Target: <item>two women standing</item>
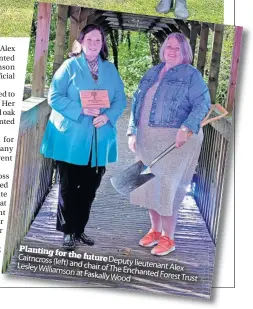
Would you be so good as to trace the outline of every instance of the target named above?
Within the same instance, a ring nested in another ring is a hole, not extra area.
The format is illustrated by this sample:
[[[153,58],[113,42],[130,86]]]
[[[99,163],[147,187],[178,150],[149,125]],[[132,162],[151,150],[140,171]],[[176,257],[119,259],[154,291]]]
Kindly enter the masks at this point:
[[[91,246],[95,242],[87,236],[84,231],[89,218],[90,209],[107,164],[117,160],[116,123],[126,105],[126,99],[122,82],[114,65],[107,61],[108,52],[104,32],[99,26],[88,25],[81,31],[77,50],[74,50],[70,59],[66,60],[54,76],[49,93],[49,101],[52,111],[42,143],[41,150],[45,157],[56,160],[60,176],[60,182],[57,218],[57,229],[64,233],[63,247],[73,251],[78,240]],[[190,65],[192,58],[191,47],[183,34],[173,33],[166,39],[160,51],[161,63],[147,71],[141,80],[133,98],[132,110],[128,130],[130,148],[144,164],[148,164],[175,140],[177,148],[174,153],[160,160],[152,169],[156,177],[131,193],[131,202],[148,208],[152,227],[139,243],[143,247],[154,247],[150,253],[157,255],[164,255],[175,250],[174,235],[178,210],[186,193],[186,189],[192,178],[198,159],[203,138],[203,134],[200,125],[210,107],[209,91],[199,71]],[[80,90],[100,89],[107,90],[111,107],[106,109],[83,108],[80,98]],[[97,143],[94,138],[94,127],[97,127]],[[192,137],[188,138],[188,132],[194,133]],[[97,156],[98,170],[95,168]]]

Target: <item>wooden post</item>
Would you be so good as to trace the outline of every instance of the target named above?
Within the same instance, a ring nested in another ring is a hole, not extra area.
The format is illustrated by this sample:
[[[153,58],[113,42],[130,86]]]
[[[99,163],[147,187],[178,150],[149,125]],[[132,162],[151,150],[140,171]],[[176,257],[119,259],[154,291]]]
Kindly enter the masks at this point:
[[[212,53],[212,56],[210,68],[208,85],[210,93],[211,99],[212,104],[216,103],[215,102],[218,83],[219,72],[221,55],[222,49],[223,38],[224,30],[224,25],[220,25],[216,24],[215,26],[214,37]]]
[[[153,34],[154,36],[159,42],[161,44],[164,42],[167,37],[167,36],[164,32],[160,31],[155,32]]]
[[[73,42],[77,39],[79,28],[79,19],[81,11],[81,8],[79,7],[70,7],[70,20],[71,22],[70,27],[69,44],[69,53],[72,49],[72,46]]]
[[[74,7],[70,7],[70,18],[71,22],[70,29],[69,48],[69,51],[71,51],[73,42],[77,39],[78,39],[80,32],[87,24],[88,22],[88,20],[92,13],[92,9],[86,8]]]
[[[242,40],[242,34],[243,28],[241,27],[235,27],[234,41],[232,57],[232,62],[230,76],[229,87],[227,97],[227,111],[232,114],[234,104],[235,96],[236,81],[237,79],[239,62],[240,56],[240,52]]]
[[[63,62],[64,60],[64,51],[66,36],[66,32],[68,15],[68,11],[69,7],[65,5],[59,5],[58,8],[58,16],[56,33],[55,46],[54,60],[53,69],[53,74],[58,69]]]
[[[51,16],[51,3],[38,3],[38,20],[36,36],[35,58],[34,65],[33,75],[32,90],[32,96],[37,97],[43,97],[44,95],[47,59],[49,39],[50,26]]]
[[[88,8],[82,8],[81,11],[79,18],[79,25],[78,36],[80,32],[87,24],[92,23],[88,21],[90,20],[89,19],[92,14],[92,9]],[[101,14],[94,17],[96,18],[101,15]],[[96,15],[95,13],[94,15]]]
[[[197,69],[202,73],[200,74],[204,75],[204,71],[206,60],[207,47],[208,43],[209,28],[207,24],[203,23],[201,27],[200,40],[198,56],[197,65]]]
[[[104,11],[95,10],[93,13],[92,9],[88,9],[90,10],[87,22],[88,24],[93,23],[98,24],[102,24],[107,18],[107,16],[103,15],[105,13],[103,13]],[[87,8],[86,10],[88,10]]]
[[[183,21],[179,19],[175,19],[175,21],[178,27],[181,31],[182,32],[183,32],[185,36],[186,34],[186,37],[190,39],[190,30],[187,24]]]
[[[197,36],[200,29],[200,24],[195,22],[191,22],[191,26],[190,39],[190,44],[192,51],[193,58],[192,61],[192,65],[194,62],[195,53],[197,38]]]

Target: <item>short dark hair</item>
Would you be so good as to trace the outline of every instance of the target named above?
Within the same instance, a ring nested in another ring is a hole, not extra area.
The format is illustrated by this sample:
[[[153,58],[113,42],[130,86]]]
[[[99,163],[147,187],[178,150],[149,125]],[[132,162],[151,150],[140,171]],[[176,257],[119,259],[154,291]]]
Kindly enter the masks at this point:
[[[87,24],[81,31],[78,40],[74,41],[72,48],[72,52],[69,54],[71,57],[80,55],[82,51],[82,49],[81,44],[85,36],[85,35],[94,30],[98,30],[100,33],[102,37],[102,47],[100,53],[100,55],[103,60],[107,60],[108,58],[108,47],[106,41],[106,37],[103,29],[101,26],[94,24]]]

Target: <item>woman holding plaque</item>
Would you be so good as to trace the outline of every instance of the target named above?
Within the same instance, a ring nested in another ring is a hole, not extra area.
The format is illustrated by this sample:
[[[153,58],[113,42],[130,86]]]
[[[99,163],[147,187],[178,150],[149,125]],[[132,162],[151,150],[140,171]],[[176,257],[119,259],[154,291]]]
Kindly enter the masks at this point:
[[[116,123],[126,106],[126,100],[123,83],[115,66],[107,60],[108,52],[104,30],[98,25],[91,24],[84,27],[81,32],[78,41],[74,42],[70,59],[66,60],[57,71],[54,76],[49,91],[48,102],[52,110],[44,135],[41,147],[41,152],[45,157],[56,160],[60,178],[59,195],[57,214],[57,224],[56,228],[64,233],[63,246],[66,250],[73,250],[78,242],[90,245],[94,245],[94,240],[87,236],[84,231],[89,218],[91,206],[105,170],[108,163],[117,161],[117,140]]]
[[[151,227],[147,234],[140,240],[139,245],[146,247],[153,247],[151,253],[155,255],[165,255],[175,250],[174,234],[176,226],[178,210],[186,193],[187,188],[191,181],[197,164],[203,138],[203,132],[200,126],[210,107],[210,97],[208,88],[204,81],[200,72],[190,64],[192,60],[192,51],[190,45],[184,35],[179,33],[171,33],[163,44],[160,51],[161,63],[148,70],[140,82],[137,90],[134,95],[131,116],[128,129],[129,141],[129,147],[146,166],[156,157],[172,144],[176,143],[176,148],[157,162],[151,169],[155,177],[131,193],[131,202],[148,208],[151,222]],[[193,133],[190,138],[188,133]]]

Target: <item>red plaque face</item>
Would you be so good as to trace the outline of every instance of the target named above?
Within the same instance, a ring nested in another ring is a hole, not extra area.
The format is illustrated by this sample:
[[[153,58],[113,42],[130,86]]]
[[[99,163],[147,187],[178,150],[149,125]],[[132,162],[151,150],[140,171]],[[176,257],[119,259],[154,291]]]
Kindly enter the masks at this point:
[[[80,96],[82,104],[83,107],[90,108],[108,108],[110,107],[110,103],[109,99],[108,92],[107,90],[81,90],[80,92]]]

